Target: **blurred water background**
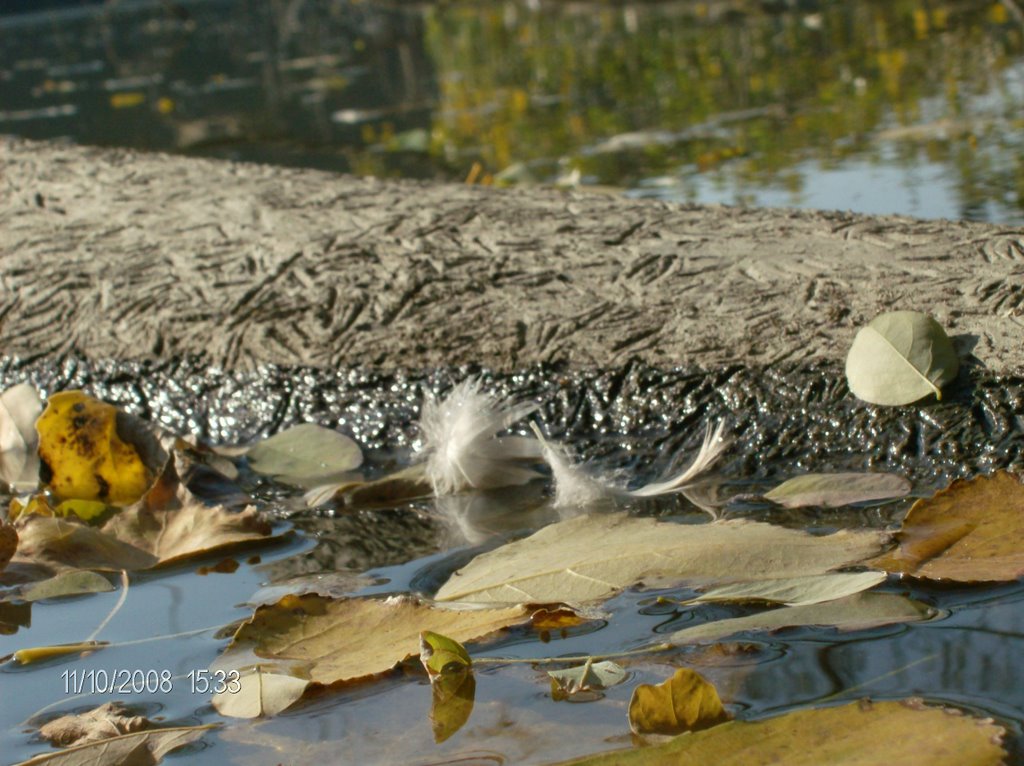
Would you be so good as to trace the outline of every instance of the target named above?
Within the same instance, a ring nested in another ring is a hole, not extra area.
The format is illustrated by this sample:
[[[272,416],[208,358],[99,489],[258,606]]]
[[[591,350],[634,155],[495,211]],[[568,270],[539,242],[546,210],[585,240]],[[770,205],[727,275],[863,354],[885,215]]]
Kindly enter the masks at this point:
[[[417,3],[340,0],[0,0],[0,133],[368,174],[501,184],[524,183],[590,186],[675,201],[805,207],[1024,224],[1024,17],[1017,0],[679,0],[631,4],[527,0]]]

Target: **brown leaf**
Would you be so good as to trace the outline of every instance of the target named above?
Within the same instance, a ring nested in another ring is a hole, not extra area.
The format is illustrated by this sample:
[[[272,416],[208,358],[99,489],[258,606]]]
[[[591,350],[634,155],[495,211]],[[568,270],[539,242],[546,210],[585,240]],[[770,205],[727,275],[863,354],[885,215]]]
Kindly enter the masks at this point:
[[[896,538],[898,544],[895,549],[867,562],[872,567],[929,579],[947,579],[961,582],[1012,581],[1024,575],[1024,486],[1013,474],[1003,471],[969,480],[957,480],[930,498],[918,500],[908,513]]]
[[[108,766],[153,766],[161,761],[166,754],[198,739],[214,725],[147,730],[78,745],[65,750],[43,753],[15,766]]]
[[[65,747],[108,738],[152,728],[154,724],[142,716],[132,716],[121,702],[110,702],[79,715],[66,715],[49,722],[41,727],[39,733],[42,738],[59,747]]]
[[[688,668],[679,668],[671,678],[658,685],[640,684],[634,691],[630,701],[628,714],[631,730],[637,734],[651,734],[674,735],[706,728],[728,720],[729,716],[723,706],[716,689],[698,673]]]
[[[14,527],[9,523],[0,521],[0,571],[2,571],[14,555],[18,545],[19,536]]]

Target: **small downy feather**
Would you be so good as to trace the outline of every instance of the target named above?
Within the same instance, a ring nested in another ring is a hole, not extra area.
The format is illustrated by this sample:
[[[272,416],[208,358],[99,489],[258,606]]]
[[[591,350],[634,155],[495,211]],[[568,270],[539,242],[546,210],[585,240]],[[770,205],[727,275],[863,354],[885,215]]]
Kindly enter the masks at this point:
[[[466,489],[489,489],[526,483],[539,476],[537,472],[524,465],[524,461],[538,461],[542,458],[540,446],[534,439],[517,436],[495,436],[535,410],[538,405],[532,402],[516,403],[499,399],[482,391],[479,380],[470,378],[455,386],[442,401],[429,392],[425,395],[419,426],[423,439],[420,452],[425,459],[426,475],[437,496],[453,494]]]
[[[581,466],[573,464],[567,450],[561,445],[545,439],[536,424],[530,423],[539,441],[544,455],[551,468],[555,486],[554,507],[564,511],[590,509],[617,499],[646,498],[679,492],[683,494],[697,477],[707,471],[726,449],[728,443],[723,437],[725,423],[721,420],[713,432],[709,423],[706,429],[702,446],[691,464],[681,473],[665,480],[649,484],[632,491],[618,485],[611,480],[588,472]],[[706,506],[700,507],[714,515]]]

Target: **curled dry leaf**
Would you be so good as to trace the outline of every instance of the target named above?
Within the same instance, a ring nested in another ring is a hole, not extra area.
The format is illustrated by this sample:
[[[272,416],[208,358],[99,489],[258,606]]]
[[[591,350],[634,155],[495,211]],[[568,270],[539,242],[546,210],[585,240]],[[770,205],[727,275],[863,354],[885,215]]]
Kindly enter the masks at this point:
[[[594,662],[589,658],[583,665],[557,670],[548,671],[551,681],[552,698],[558,701],[587,692],[597,692],[625,681],[628,676],[627,671],[615,662],[609,661]]]
[[[568,761],[556,766],[652,766],[664,764],[675,766],[769,766],[776,763],[788,766],[857,766],[863,764],[927,764],[931,766],[999,766],[1007,756],[1001,744],[1006,731],[988,719],[980,719],[942,708],[927,706],[916,699],[875,703],[860,701],[836,707],[802,710],[759,721],[733,721],[674,738],[664,744],[641,748],[618,750]]]
[[[640,684],[634,691],[629,704],[628,715],[631,730],[637,734],[675,735],[707,728],[726,721],[730,717],[724,708],[715,687],[698,673],[688,668],[679,668],[671,678],[658,685]]]
[[[38,436],[35,427],[36,421],[42,411],[42,403],[35,388],[27,384],[18,384],[0,393],[0,482],[15,492],[31,491],[38,486],[39,478]]]
[[[941,400],[941,388],[955,378],[958,370],[958,359],[952,343],[941,326],[928,315],[911,311],[896,311],[879,315],[858,332],[846,359],[846,374],[850,389],[858,398],[871,403],[885,405],[906,405],[933,394]]]
[[[918,500],[908,513],[896,537],[898,547],[866,563],[879,569],[923,578],[970,582],[1013,581],[1024,575],[1024,484],[1012,474],[1002,471],[988,476],[980,476],[970,480],[957,480],[930,498]]]
[[[114,701],[104,704],[85,713],[66,715],[44,724],[39,731],[40,736],[56,746],[65,747],[106,739],[121,735],[153,728],[154,724],[143,716],[131,715],[129,710],[122,703]]]

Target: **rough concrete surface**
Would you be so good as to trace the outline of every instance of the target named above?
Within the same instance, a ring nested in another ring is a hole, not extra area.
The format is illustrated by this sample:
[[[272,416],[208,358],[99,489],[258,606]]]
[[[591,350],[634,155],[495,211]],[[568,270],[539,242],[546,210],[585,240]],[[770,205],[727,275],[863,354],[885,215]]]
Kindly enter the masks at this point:
[[[478,363],[500,371],[559,360],[575,368],[610,367],[634,358],[655,366],[793,363],[809,359],[842,359],[857,328],[885,309],[917,309],[934,315],[952,334],[977,335],[975,354],[994,372],[1020,369],[1024,360],[1024,230],[993,225],[825,212],[688,206],[589,193],[526,188],[508,190],[354,178],[318,172],[32,142],[0,138],[0,353],[32,359],[79,353],[93,359],[158,359],[190,354],[227,369],[248,369],[265,362],[326,367],[357,365],[416,368]]]

